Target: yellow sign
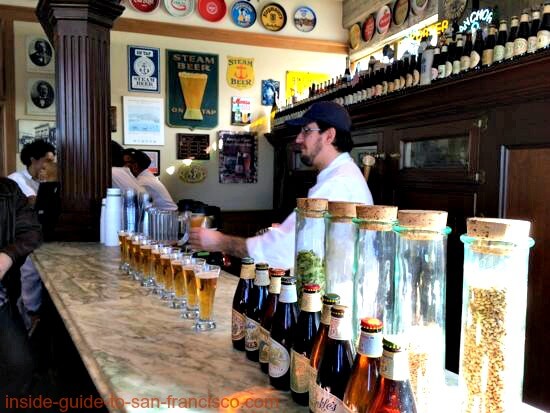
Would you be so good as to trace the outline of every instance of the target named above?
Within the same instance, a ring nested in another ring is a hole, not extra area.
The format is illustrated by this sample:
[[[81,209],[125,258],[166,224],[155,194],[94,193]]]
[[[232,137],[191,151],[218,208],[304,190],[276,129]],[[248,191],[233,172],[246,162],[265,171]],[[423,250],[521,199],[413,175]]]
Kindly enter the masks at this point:
[[[420,41],[423,37],[427,37],[434,34],[434,33],[438,36],[444,33],[449,26],[449,20],[443,20],[441,21],[425,27],[417,31],[410,34],[410,36],[413,40]]]
[[[330,79],[329,74],[305,72],[287,71],[286,77],[286,81],[285,98],[289,99],[293,96],[297,96],[301,94],[310,87],[312,83],[318,84],[325,81]]]
[[[227,82],[229,86],[238,89],[246,89],[251,88],[254,84],[255,77],[253,63],[254,65],[254,58],[248,58],[228,56],[227,75]]]

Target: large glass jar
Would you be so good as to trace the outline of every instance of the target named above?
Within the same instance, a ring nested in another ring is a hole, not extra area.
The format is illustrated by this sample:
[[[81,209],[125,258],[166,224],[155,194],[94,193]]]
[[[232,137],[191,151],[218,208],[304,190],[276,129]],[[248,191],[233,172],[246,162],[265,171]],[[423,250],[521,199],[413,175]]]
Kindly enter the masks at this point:
[[[529,237],[530,223],[525,221],[483,218],[470,218],[467,223],[467,234],[460,236],[465,248],[460,365],[459,378],[462,400],[462,412],[475,413],[484,413],[521,412],[524,360],[525,326],[527,299],[527,282],[529,249],[535,242]]]
[[[356,217],[356,203],[346,202],[328,202],[328,208],[326,238],[326,252],[325,259],[326,281],[326,292],[340,295],[340,304],[350,307],[353,305],[353,275],[355,232],[355,226],[352,219]]]
[[[446,289],[446,253],[447,237],[451,229],[446,227],[447,211],[399,210],[398,215],[398,224],[393,227],[397,235],[395,288],[395,317],[394,330],[387,333],[403,334],[409,343],[409,360],[411,384],[415,395],[418,411],[422,413],[438,412],[441,408],[438,395],[443,391],[445,368],[445,311]]]
[[[354,343],[356,343],[360,335],[360,319],[365,318],[375,318],[382,321],[385,331],[391,331],[393,323],[394,268],[396,247],[396,234],[392,230],[392,226],[396,223],[397,213],[397,207],[393,206],[371,205],[359,205],[356,208],[357,218],[352,221],[356,224],[355,249],[355,258],[353,270],[353,305],[352,318]]]
[[[306,198],[297,198],[296,216],[295,257],[294,274],[296,278],[296,285],[299,298],[302,296],[302,286],[306,284],[318,284],[321,288],[321,292],[324,293],[325,281],[324,261],[325,253],[325,220],[324,216],[327,210],[328,200],[324,199]]]

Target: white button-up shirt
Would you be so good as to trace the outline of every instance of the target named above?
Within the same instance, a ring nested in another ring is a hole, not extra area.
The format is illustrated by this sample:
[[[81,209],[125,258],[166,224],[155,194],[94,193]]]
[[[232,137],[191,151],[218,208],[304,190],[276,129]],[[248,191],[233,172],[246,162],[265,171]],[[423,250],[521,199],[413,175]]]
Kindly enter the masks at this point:
[[[176,210],[177,206],[166,188],[154,174],[147,170],[144,170],[138,175],[137,180],[140,185],[146,190],[152,199],[152,205],[156,208],[168,210]]]
[[[123,194],[129,189],[133,189],[137,195],[145,190],[141,187],[136,178],[127,167],[112,167],[112,186],[115,188],[120,188]]]
[[[363,175],[348,153],[341,154],[336,158],[324,169],[318,174],[316,183],[308,192],[308,198],[325,198],[331,201],[340,201],[355,202],[369,205],[373,204],[372,196]],[[248,238],[246,242],[249,254],[257,262],[267,262],[271,267],[290,268],[294,267],[295,249],[295,231],[296,215],[293,211],[281,225],[262,235]]]
[[[28,197],[32,196],[36,196],[38,191],[39,185],[39,180],[34,180],[26,168],[24,170],[15,172],[9,175],[8,174],[8,178],[16,182],[23,193]]]

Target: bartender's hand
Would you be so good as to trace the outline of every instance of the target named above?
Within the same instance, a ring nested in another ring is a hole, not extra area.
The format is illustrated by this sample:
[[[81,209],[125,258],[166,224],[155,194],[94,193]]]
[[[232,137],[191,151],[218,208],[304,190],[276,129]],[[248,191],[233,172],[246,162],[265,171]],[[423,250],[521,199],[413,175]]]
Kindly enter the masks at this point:
[[[248,253],[246,243],[246,239],[238,237],[226,235],[218,231],[205,228],[192,228],[190,233],[189,242],[191,248],[200,251],[219,251],[241,258],[248,256]]]
[[[4,276],[11,267],[13,264],[13,262],[10,256],[4,253],[0,253],[0,280],[2,280]]]

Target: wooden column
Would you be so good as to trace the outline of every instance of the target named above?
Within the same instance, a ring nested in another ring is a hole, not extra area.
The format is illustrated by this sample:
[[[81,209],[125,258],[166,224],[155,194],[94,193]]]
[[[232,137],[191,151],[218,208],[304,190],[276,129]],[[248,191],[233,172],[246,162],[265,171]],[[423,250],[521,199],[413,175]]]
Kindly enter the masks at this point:
[[[121,0],[40,0],[36,10],[37,17],[55,48],[56,68],[56,111],[59,175],[62,188],[62,212],[58,228],[59,238],[63,240],[88,241],[99,240],[99,217],[101,201],[111,180],[109,112],[110,100],[110,31],[115,20],[122,14],[124,7],[120,5]]]

